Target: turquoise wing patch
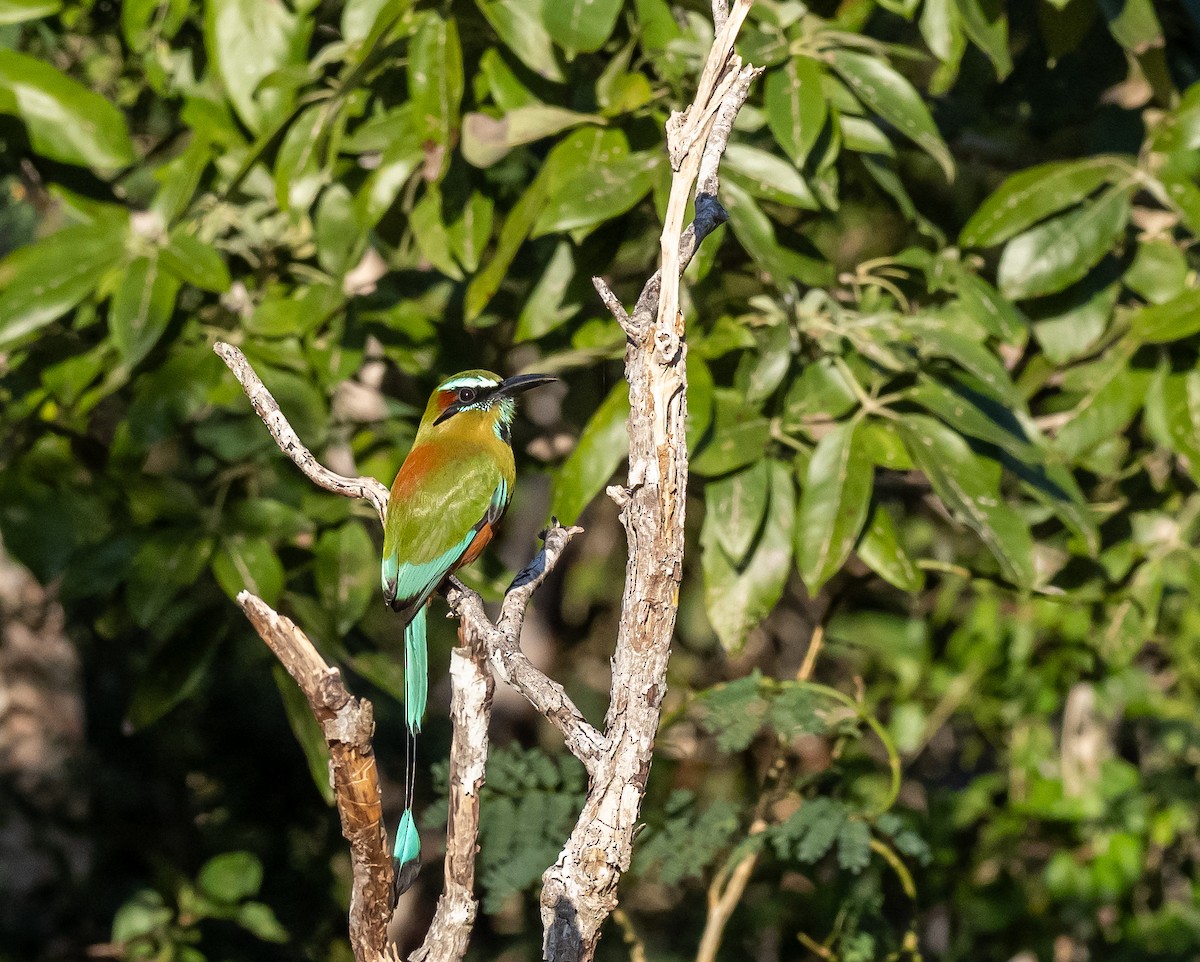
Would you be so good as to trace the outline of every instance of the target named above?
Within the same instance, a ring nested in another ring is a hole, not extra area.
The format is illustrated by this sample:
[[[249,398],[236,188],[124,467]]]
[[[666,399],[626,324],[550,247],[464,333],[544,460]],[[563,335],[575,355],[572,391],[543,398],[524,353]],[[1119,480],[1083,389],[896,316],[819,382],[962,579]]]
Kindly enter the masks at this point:
[[[399,563],[396,556],[385,558],[383,564],[383,587],[386,596],[404,601],[415,600],[431,593],[447,572],[462,555],[475,537],[476,532],[473,528],[464,539],[434,559],[420,564]]]

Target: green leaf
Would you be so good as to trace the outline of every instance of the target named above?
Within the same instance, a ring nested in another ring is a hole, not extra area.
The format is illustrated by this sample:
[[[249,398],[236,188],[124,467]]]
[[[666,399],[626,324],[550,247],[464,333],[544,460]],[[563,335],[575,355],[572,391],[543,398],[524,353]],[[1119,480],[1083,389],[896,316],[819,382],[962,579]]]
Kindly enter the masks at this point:
[[[921,96],[905,78],[879,57],[844,49],[837,49],[830,53],[831,63],[840,76],[866,106],[897,128],[924,150],[940,165],[947,179],[954,177],[954,162]]]
[[[259,893],[263,878],[262,864],[258,857],[247,851],[233,851],[217,855],[204,864],[197,875],[197,884],[204,893],[214,900],[228,904],[236,904]]]
[[[833,271],[830,263],[805,256],[781,245],[777,242],[772,221],[757,203],[749,192],[734,182],[729,181],[722,185],[722,192],[733,231],[739,242],[760,268],[776,286],[786,290],[796,281],[817,286],[833,283]]]
[[[0,25],[7,25],[21,23],[54,15],[62,9],[62,0],[0,0]]]
[[[916,334],[922,355],[947,358],[975,376],[994,396],[1014,405],[1021,404],[1020,396],[1003,364],[994,353],[978,340],[972,338],[969,331],[963,332],[963,319],[952,313],[944,315],[919,315],[911,318],[911,326]]]
[[[964,307],[970,315],[985,325],[990,333],[1004,341],[1013,341],[1019,338],[1026,328],[1025,319],[1012,303],[1001,295],[989,282],[978,276],[964,271],[956,280],[955,286]]]
[[[180,280],[200,289],[218,293],[225,293],[231,285],[230,275],[219,252],[211,245],[188,233],[182,228],[178,228],[171,233],[168,243],[159,254],[160,265]]]
[[[792,429],[802,427],[808,419],[820,419],[829,420],[843,417],[857,406],[857,395],[841,369],[831,357],[822,357],[805,365],[798,377],[791,381],[784,402],[782,423],[785,428]]]
[[[939,75],[956,73],[965,48],[965,40],[963,32],[962,17],[957,0],[927,0],[922,5],[919,23],[919,29],[929,49],[943,65]]]
[[[249,902],[241,906],[233,920],[241,927],[261,940],[279,944],[286,943],[289,938],[288,932],[279,921],[272,908],[262,902]]]
[[[463,276],[451,250],[449,233],[442,219],[442,199],[439,191],[434,188],[427,191],[413,209],[409,219],[421,257],[443,274],[455,280],[462,280]]]
[[[1100,259],[1113,250],[1124,233],[1129,218],[1131,187],[1112,188],[1095,201],[1085,203],[1074,210],[1039,225],[1009,241],[1001,256],[998,268],[998,280],[1001,291],[1012,300],[1056,293],[1083,277]]]
[[[1158,176],[1163,189],[1164,201],[1177,215],[1185,228],[1194,236],[1200,236],[1200,188],[1186,175],[1164,171]]]
[[[797,168],[802,167],[823,130],[828,113],[827,103],[821,85],[822,69],[816,61],[799,55],[789,59],[780,67],[768,73],[765,85],[765,102],[768,124],[778,143]]]
[[[334,792],[330,783],[329,766],[329,751],[321,727],[313,715],[311,708],[304,694],[282,666],[277,664],[272,667],[272,676],[280,693],[288,722],[308,764],[310,774],[321,796],[330,807],[334,804]]]
[[[461,151],[464,158],[471,164],[480,168],[490,167],[507,155],[515,147],[537,141],[584,123],[604,123],[603,117],[542,104],[516,108],[499,118],[476,112],[468,113],[463,120]]]
[[[1135,54],[1144,54],[1154,48],[1162,47],[1164,43],[1162,28],[1151,0],[1098,0],[1098,5],[1107,20],[1109,32],[1122,47]]]
[[[33,244],[17,249],[0,263],[0,349],[6,348],[49,324],[77,305],[92,292],[108,270],[115,266],[125,255],[126,235],[109,221],[69,227]]]
[[[724,172],[755,196],[785,205],[810,210],[818,210],[820,206],[806,183],[794,166],[766,151],[732,142],[728,147],[724,156]]]
[[[89,167],[101,174],[109,174],[135,162],[135,153],[123,114],[111,103],[43,61],[6,49],[0,49],[0,113],[16,116],[23,123],[33,150],[48,159]]]
[[[424,160],[424,155],[419,145],[412,139],[405,137],[388,146],[383,153],[378,166],[366,180],[355,199],[355,209],[361,228],[365,231],[371,230],[391,207],[398,195]],[[411,111],[405,110],[403,116],[407,118],[411,117]]]
[[[744,562],[755,543],[765,519],[769,497],[770,467],[767,459],[762,459],[741,470],[721,478],[710,481],[705,487],[705,517],[709,518],[714,537],[734,565],[739,566]]]
[[[578,168],[554,190],[533,229],[533,236],[589,228],[614,219],[637,205],[650,191],[658,175],[662,159],[660,152],[650,151],[596,162],[593,166]]]
[[[411,0],[347,0],[341,11],[340,31],[343,40],[351,44],[358,44],[365,40],[385,22],[390,20],[410,5]]]
[[[979,206],[962,230],[959,240],[963,247],[987,247],[1001,243],[1049,216],[1082,201],[1103,185],[1117,181],[1128,173],[1128,163],[1118,158],[1101,156],[1080,160],[1050,163],[1029,168],[1011,176]]]
[[[175,278],[160,268],[158,258],[138,257],[129,265],[113,298],[109,319],[110,334],[127,367],[132,368],[145,357],[163,335],[172,317],[179,285]]]
[[[771,829],[768,834],[781,858],[793,858],[804,864],[812,864],[820,860],[831,850],[846,820],[846,809],[842,803],[826,797],[820,796],[806,800],[787,820]]]
[[[294,289],[291,296],[284,297],[271,290],[244,323],[246,331],[265,338],[278,338],[299,336],[320,327],[343,301],[343,295],[339,289],[327,284],[313,284]]]
[[[490,47],[481,57],[479,65],[479,76],[486,84],[492,100],[501,111],[506,113],[521,107],[537,104],[539,100],[517,76],[500,51],[494,47]]]
[[[688,407],[686,423],[686,438],[689,451],[694,450],[704,436],[712,421],[715,406],[714,397],[715,384],[710,369],[703,359],[694,351],[689,350],[685,361],[687,378],[687,393]]]
[[[1018,513],[1002,500],[999,489],[999,469],[974,453],[960,436],[930,417],[923,415],[908,415],[900,426],[912,458],[928,478],[938,496],[952,513],[976,533],[995,557],[1006,576],[1018,586],[1027,587],[1033,584],[1035,576],[1032,557],[1032,539],[1028,526]]]
[[[723,475],[751,463],[762,457],[770,436],[770,422],[755,409],[746,405],[738,392],[719,389],[714,392],[715,402],[714,417],[710,433],[693,459],[689,468],[698,475]]]
[[[860,559],[883,579],[901,590],[915,594],[924,588],[924,575],[909,556],[901,543],[898,530],[890,512],[883,505],[875,505],[865,530],[855,550]]]
[[[135,554],[131,567],[131,576],[126,585],[126,604],[135,623],[141,627],[147,627],[156,620],[184,587],[193,585],[207,565],[213,547],[208,540],[196,540],[180,530],[157,533],[144,541]]]
[[[604,487],[628,452],[628,439],[626,424],[630,409],[627,385],[622,381],[615,386],[588,421],[575,448],[559,470],[555,479],[551,513],[568,524],[575,521],[599,491]]]
[[[1133,261],[1121,279],[1124,284],[1150,303],[1161,304],[1168,302],[1185,291],[1189,269],[1186,257],[1181,249],[1174,243],[1168,240],[1151,240],[1140,243]]]
[[[597,51],[603,46],[613,31],[623,0],[543,0],[541,11],[542,23],[554,41],[570,53]]]
[[[288,127],[276,156],[274,167],[275,197],[281,209],[306,213],[329,178],[329,171],[322,166],[322,142],[331,113],[331,104],[327,102],[312,106],[302,112]]]
[[[474,272],[478,267],[491,236],[495,203],[487,196],[476,190],[453,216],[447,227],[452,252],[466,272]]]
[[[560,82],[565,79],[555,56],[550,36],[542,24],[541,17],[542,4],[529,2],[525,0],[476,0],[476,4],[507,48],[531,70],[550,81]]]
[[[734,386],[743,393],[747,403],[752,406],[760,406],[774,394],[786,377],[791,367],[792,357],[792,333],[789,325],[784,322],[771,324],[761,331],[757,339],[757,350],[744,353],[734,376]]]
[[[641,29],[641,41],[643,48],[649,52],[662,52],[672,40],[678,39],[682,33],[681,27],[674,17],[667,0],[634,0],[637,21]]]
[[[459,126],[459,113],[464,87],[463,59],[457,24],[454,19],[445,19],[430,11],[423,18],[410,43],[407,71],[409,91],[417,134],[423,143],[432,143],[443,148],[439,169],[443,174],[450,164],[449,148],[453,145]]]
[[[1044,460],[1031,464],[1005,458],[1005,463],[1021,480],[1025,489],[1046,506],[1084,543],[1089,553],[1094,556],[1100,549],[1100,541],[1096,514],[1088,503],[1072,472],[1065,465]]]
[[[280,85],[259,85],[270,75],[290,65],[302,64],[305,59],[311,21],[307,18],[298,18],[283,2],[261,2],[257,0],[206,0],[204,32],[208,60],[214,67],[239,118],[253,133],[261,133],[285,117],[293,99],[292,91]]]
[[[240,535],[234,535],[224,539],[212,562],[213,573],[221,587],[231,599],[235,599],[240,591],[247,590],[258,596],[269,605],[274,606],[278,601],[285,583],[285,571],[270,542],[264,538]]]
[[[1041,460],[1045,455],[1027,435],[1025,427],[1013,414],[1011,408],[996,400],[971,390],[968,386],[954,380],[939,381],[922,374],[914,387],[909,390],[908,397],[934,414],[961,434],[969,435],[999,446],[1021,460],[1032,462]]]
[[[1165,366],[1153,378],[1146,395],[1146,423],[1156,440],[1183,458],[1192,478],[1200,478],[1200,371],[1169,372]]]
[[[577,302],[564,303],[569,285],[575,276],[576,270],[571,242],[564,239],[558,242],[542,275],[530,293],[518,318],[513,340],[519,342],[538,338],[560,326],[564,321],[578,313],[580,306]]]
[[[1087,353],[1099,340],[1107,328],[1120,292],[1119,283],[1104,283],[1102,279],[1089,277],[1060,294],[1038,302],[1039,312],[1044,311],[1033,323],[1033,332],[1047,358],[1056,364],[1075,359]]]
[[[195,638],[178,637],[169,641],[158,650],[138,675],[126,715],[126,721],[133,730],[140,731],[156,723],[175,707],[195,695],[209,674],[225,631],[218,629],[198,632]]]
[[[741,566],[735,565],[717,540],[714,520],[707,514],[701,533],[702,565],[704,576],[706,610],[715,632],[726,650],[735,651],[741,648],[748,634],[774,607],[781,597],[791,569],[794,510],[794,487],[788,466],[770,461],[770,492],[765,524],[751,555]]]
[[[661,885],[675,886],[687,879],[701,877],[707,868],[716,862],[718,856],[733,840],[739,828],[738,810],[732,803],[720,800],[714,802],[702,811],[698,811],[689,792],[677,789],[667,801],[665,806],[669,817],[663,825],[648,832],[644,842],[640,841],[635,855],[637,871],[641,874],[654,869]]]
[[[1072,410],[1071,416],[1055,436],[1055,447],[1067,458],[1076,459],[1087,454],[1100,444],[1122,433],[1139,410],[1151,377],[1151,371],[1128,367],[1129,352],[1116,352],[1085,371],[1089,378],[1086,391]]]
[[[992,63],[998,79],[1002,80],[1012,72],[1013,64],[1009,51],[1008,22],[1004,0],[956,0],[962,15],[962,23],[969,38],[988,58]]]
[[[166,906],[160,893],[147,889],[141,889],[121,905],[113,919],[111,934],[112,941],[117,944],[123,944],[147,937],[166,926],[174,919],[175,912]]]
[[[737,753],[747,749],[763,726],[768,708],[768,704],[763,691],[763,679],[757,667],[749,675],[716,685],[698,695],[696,703],[704,709],[698,721],[701,729],[714,738],[718,751],[725,753]]]
[[[464,300],[464,321],[469,324],[476,320],[499,289],[519,249],[528,237],[533,225],[546,201],[549,159],[538,175],[510,210],[501,228],[495,249],[491,259],[475,276],[468,285]]]
[[[837,841],[838,848],[837,859],[839,867],[856,875],[861,873],[870,863],[870,850],[871,836],[869,828],[866,823],[860,820],[847,820],[840,828]]]
[[[354,519],[337,528],[325,531],[317,541],[314,554],[314,573],[319,597],[326,608],[334,613],[338,631],[343,634],[356,624],[365,612],[378,585],[378,561],[372,541],[362,524]]]
[[[873,484],[874,466],[858,436],[859,420],[852,420],[837,426],[820,440],[810,460],[802,490],[796,525],[796,549],[797,565],[810,594],[815,595],[828,579],[839,570],[855,545],[867,516]]]
[[[1132,314],[1130,321],[1131,333],[1134,338],[1143,343],[1168,343],[1187,337],[1200,331],[1200,289],[1193,288],[1164,303],[1144,307]]]

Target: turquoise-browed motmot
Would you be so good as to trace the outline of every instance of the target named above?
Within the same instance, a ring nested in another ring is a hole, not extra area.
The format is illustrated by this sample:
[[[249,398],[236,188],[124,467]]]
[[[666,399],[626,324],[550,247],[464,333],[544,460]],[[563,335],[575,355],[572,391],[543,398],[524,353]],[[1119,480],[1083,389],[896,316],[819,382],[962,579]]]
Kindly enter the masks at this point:
[[[426,707],[428,680],[425,609],[429,597],[453,571],[475,560],[494,535],[494,527],[509,505],[515,480],[515,463],[510,441],[516,395],[556,379],[536,373],[502,379],[489,371],[473,370],[457,374],[438,385],[429,400],[412,446],[392,486],[386,517],[381,581],[386,601],[405,621],[405,717],[410,737],[406,764],[405,809],[398,829],[394,851],[397,895],[410,886],[419,868],[419,839],[412,812],[416,739]]]

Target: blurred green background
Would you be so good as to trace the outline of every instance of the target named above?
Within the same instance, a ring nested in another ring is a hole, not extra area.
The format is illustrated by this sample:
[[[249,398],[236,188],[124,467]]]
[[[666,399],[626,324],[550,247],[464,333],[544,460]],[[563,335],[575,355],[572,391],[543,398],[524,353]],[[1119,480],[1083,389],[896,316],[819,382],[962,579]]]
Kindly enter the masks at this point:
[[[1195,240],[1200,234],[1200,7],[1192,0],[848,0],[759,2],[741,35],[740,54],[766,68],[739,119],[721,176],[729,219],[686,273],[691,458],[687,560],[664,721],[622,909],[601,944],[601,958],[695,959],[711,886],[747,857],[755,861],[716,958],[1013,962],[1196,958],[1199,953],[1200,561],[1200,297]],[[469,577],[492,600],[529,556],[550,513],[586,528],[537,597],[524,644],[597,724],[603,717],[623,573],[624,535],[602,488],[624,460],[623,338],[589,286],[601,274],[628,303],[654,265],[669,176],[661,128],[686,103],[713,34],[707,6],[670,0],[206,1],[0,0],[0,533],[8,557],[0,568],[0,960],[344,960],[348,866],[312,721],[231,600],[245,586],[297,619],[375,707],[389,824],[397,817],[403,756],[399,630],[378,597],[378,529],[367,508],[316,490],[278,451],[211,346],[227,339],[245,352],[305,441],[333,469],[392,480],[431,387],[460,368],[552,371],[564,385],[528,399],[515,439],[521,479],[502,537]],[[537,881],[572,827],[586,780],[555,736],[517,697],[499,692],[483,819],[476,959],[538,958]],[[452,623],[431,620],[433,687],[417,789],[429,863],[396,922],[403,945],[419,940],[439,889]]]

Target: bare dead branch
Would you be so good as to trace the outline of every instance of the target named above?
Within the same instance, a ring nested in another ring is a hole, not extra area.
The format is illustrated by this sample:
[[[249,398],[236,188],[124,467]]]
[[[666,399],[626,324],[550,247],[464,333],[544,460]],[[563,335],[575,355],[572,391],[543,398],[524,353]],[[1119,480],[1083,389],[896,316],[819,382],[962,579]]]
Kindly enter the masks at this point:
[[[256,596],[244,590],[236,598],[250,622],[300,688],[322,728],[331,755],[330,768],[343,834],[351,846],[352,886],[349,913],[349,935],[356,959],[369,960],[383,956],[387,942],[386,928],[391,915],[392,863],[388,853],[378,773],[370,741],[375,730],[371,702],[354,698],[344,686],[338,669],[327,665],[303,631]]]
[[[601,277],[593,276],[592,281],[593,285],[601,299],[610,312],[630,337],[635,337],[636,333],[629,330],[630,317],[620,301]]]
[[[465,956],[478,907],[474,892],[475,866],[480,814],[480,792],[483,786],[489,743],[488,733],[494,684],[482,647],[470,643],[468,625],[460,621],[459,636],[462,647],[451,652],[450,671],[452,690],[450,711],[453,731],[450,756],[449,807],[443,890],[423,944],[411,957],[411,962],[456,962]]]
[[[541,907],[545,936],[543,956],[552,962],[589,962],[593,957],[603,923],[616,906],[616,887],[632,856],[632,841],[649,772],[666,684],[666,671],[676,616],[684,546],[684,512],[687,487],[685,325],[679,306],[679,278],[700,243],[726,216],[716,197],[718,167],[736,116],[758,71],[743,64],[732,48],[751,1],[736,0],[726,16],[722,0],[713,5],[718,28],[692,104],[667,122],[667,146],[674,173],[660,243],[660,270],[646,282],[628,323],[621,322],[628,336],[625,364],[630,394],[628,483],[614,494],[630,546],[605,732],[609,750],[594,766],[589,794],[571,836],[555,864],[544,873]],[[685,232],[682,219],[695,188],[697,218]]]
[[[484,611],[482,598],[453,578],[445,595],[452,611],[459,616],[468,633],[468,638],[483,647],[495,674],[518,691],[563,735],[567,747],[592,773],[597,762],[607,751],[607,740],[584,717],[561,686],[534,666],[520,648],[519,639],[529,599],[552,569],[573,537],[583,531],[577,527],[566,528],[555,522],[544,534],[545,546],[517,577],[506,594],[498,620],[493,625]]]
[[[242,352],[230,344],[217,342],[213,349],[223,360],[242,386],[253,407],[280,448],[314,484],[328,491],[345,497],[366,500],[376,509],[382,524],[385,517],[388,498],[388,489],[376,479],[368,477],[347,478],[331,471],[319,463],[309,449],[304,445],[279,408],[278,404],[254,371]]]

